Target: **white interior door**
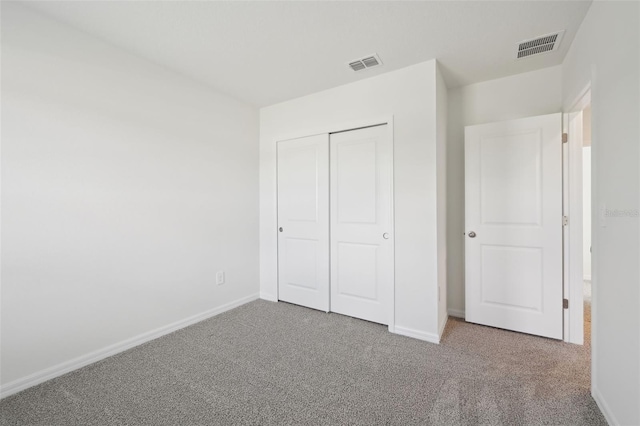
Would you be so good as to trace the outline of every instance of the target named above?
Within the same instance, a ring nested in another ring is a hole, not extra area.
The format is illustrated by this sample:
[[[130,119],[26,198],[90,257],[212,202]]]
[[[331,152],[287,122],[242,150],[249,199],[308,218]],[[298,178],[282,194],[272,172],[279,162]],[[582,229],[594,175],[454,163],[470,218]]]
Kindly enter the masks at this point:
[[[465,148],[466,294],[466,321],[558,339],[562,338],[563,325],[562,216],[562,161],[561,114],[548,115],[467,127],[465,133]]]
[[[372,127],[330,134],[331,191],[331,311],[383,324],[389,324],[393,300],[393,247],[391,190],[392,186],[392,148],[387,125]]]
[[[277,147],[278,217],[278,299],[284,301],[329,312],[329,150],[328,134],[278,142]]]

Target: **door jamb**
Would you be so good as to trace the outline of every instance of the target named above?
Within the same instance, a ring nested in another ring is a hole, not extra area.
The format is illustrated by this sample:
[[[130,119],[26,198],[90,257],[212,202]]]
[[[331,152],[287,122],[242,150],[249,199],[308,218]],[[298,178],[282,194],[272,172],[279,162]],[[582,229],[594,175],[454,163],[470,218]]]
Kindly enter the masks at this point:
[[[583,120],[576,120],[577,115],[581,115],[582,110],[591,103],[591,85],[589,84],[581,93],[572,106],[563,115],[563,132],[568,133],[568,141],[566,150],[562,149],[566,155],[563,161],[563,167],[567,168],[564,174],[568,180],[565,185],[566,191],[563,191],[563,214],[568,217],[568,225],[564,231],[565,236],[563,249],[564,277],[564,297],[569,299],[569,307],[564,311],[563,340],[569,343],[584,344],[584,291],[582,262],[583,244],[583,232],[582,155],[583,141],[582,128],[576,130],[576,125],[581,125]],[[592,195],[592,207],[595,200]]]

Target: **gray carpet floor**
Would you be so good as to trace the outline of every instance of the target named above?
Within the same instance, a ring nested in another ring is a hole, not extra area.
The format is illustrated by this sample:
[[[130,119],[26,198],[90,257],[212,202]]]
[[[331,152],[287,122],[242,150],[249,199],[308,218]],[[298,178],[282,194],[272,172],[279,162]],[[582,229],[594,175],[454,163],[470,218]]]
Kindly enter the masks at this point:
[[[582,346],[470,324],[450,318],[442,344],[436,345],[392,334],[383,326],[335,314],[328,314],[284,303],[256,301],[32,388],[0,401],[0,425],[216,425],[239,424],[270,425],[357,424],[430,425],[518,425],[522,424],[585,425],[607,424],[589,393],[589,344]]]

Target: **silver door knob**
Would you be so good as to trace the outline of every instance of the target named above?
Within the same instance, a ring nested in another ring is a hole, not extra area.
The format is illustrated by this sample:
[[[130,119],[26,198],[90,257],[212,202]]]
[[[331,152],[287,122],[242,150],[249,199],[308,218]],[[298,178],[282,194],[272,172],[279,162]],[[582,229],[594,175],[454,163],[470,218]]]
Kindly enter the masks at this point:
[[[385,239],[389,239],[389,234],[387,233],[383,233],[383,238]]]
[[[279,227],[279,232],[283,232],[283,227]]]
[[[476,237],[476,233],[474,231],[470,231],[472,232],[469,232],[468,236],[471,238],[475,238]]]

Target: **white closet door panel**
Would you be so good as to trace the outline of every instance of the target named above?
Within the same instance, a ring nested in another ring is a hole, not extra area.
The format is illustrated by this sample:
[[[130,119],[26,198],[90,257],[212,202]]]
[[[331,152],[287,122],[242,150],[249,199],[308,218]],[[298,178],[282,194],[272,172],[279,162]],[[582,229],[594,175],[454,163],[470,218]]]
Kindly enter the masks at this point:
[[[285,301],[320,310],[329,311],[329,175],[328,134],[278,142],[277,147],[278,202],[278,299]]]
[[[391,174],[392,148],[386,125],[331,134],[330,138],[331,192],[331,311],[388,325],[391,311],[393,284],[393,238],[391,226]]]

